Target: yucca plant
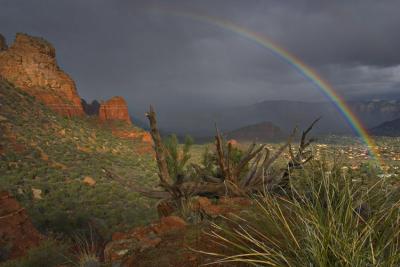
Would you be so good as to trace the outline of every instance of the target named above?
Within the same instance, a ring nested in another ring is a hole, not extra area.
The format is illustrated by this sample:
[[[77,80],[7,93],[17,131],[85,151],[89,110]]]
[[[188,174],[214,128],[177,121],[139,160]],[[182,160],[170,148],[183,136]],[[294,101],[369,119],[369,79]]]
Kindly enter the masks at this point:
[[[75,266],[82,267],[98,267],[103,266],[100,259],[102,247],[91,228],[90,233],[86,235],[82,234],[76,234],[73,240],[74,245],[76,249],[75,254],[75,259],[71,259],[71,263]]]
[[[232,262],[255,266],[316,266],[320,267],[343,266],[400,266],[399,244],[400,238],[400,196],[396,192],[384,190],[384,181],[379,181],[375,184],[367,187],[361,187],[359,183],[354,183],[343,175],[325,175],[321,173],[320,179],[309,179],[308,190],[298,191],[292,187],[290,195],[282,196],[275,196],[268,193],[255,199],[256,205],[252,211],[246,214],[225,219],[224,224],[214,224],[211,238],[223,246],[228,253],[207,253],[218,257],[217,263],[227,263]]]
[[[191,156],[189,152],[193,144],[193,140],[190,136],[186,136],[181,150],[179,147],[179,141],[176,135],[172,134],[164,140],[164,144],[166,152],[166,159],[168,167],[168,171],[171,177],[176,181],[183,177],[185,173],[185,169],[186,165],[190,159]]]

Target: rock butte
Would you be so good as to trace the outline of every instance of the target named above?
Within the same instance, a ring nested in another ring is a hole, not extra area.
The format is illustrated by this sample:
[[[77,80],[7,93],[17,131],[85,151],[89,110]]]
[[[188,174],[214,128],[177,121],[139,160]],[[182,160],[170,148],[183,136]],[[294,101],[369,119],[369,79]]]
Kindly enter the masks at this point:
[[[56,61],[56,52],[54,47],[43,38],[35,37],[22,33],[17,33],[14,43],[8,47],[5,39],[0,33],[0,78],[7,80],[42,102],[55,112],[68,117],[88,115],[97,116],[101,122],[110,121],[120,121],[124,122],[128,125],[132,125],[128,109],[127,104],[123,97],[117,96],[101,103],[95,101],[88,103],[79,96],[74,82],[71,77],[61,70]],[[139,139],[146,143],[152,144],[151,136],[147,132],[134,130],[123,130],[113,129],[113,133],[119,137],[131,139]]]
[[[131,124],[131,120],[129,115],[128,108],[126,102],[123,97],[118,96],[114,96],[116,97],[113,97],[109,100],[101,103],[100,105],[99,112],[99,119],[102,121],[123,121],[129,124]]]
[[[17,33],[14,43],[8,48],[1,44],[5,37],[0,37],[0,75],[21,89],[34,96],[55,111],[63,115],[70,116],[80,116],[84,114],[79,95],[78,95],[74,81],[63,71],[59,67],[56,60],[56,55],[54,47],[44,39],[27,35],[22,33]]]

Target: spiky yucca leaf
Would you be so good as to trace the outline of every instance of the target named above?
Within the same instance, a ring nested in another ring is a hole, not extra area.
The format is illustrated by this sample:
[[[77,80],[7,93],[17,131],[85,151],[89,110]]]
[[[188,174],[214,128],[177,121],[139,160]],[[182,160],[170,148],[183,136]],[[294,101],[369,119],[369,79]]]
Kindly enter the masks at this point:
[[[258,197],[255,201],[256,205],[251,213],[239,217],[226,219],[224,224],[214,225],[214,230],[210,235],[215,241],[230,249],[233,253],[225,255],[209,253],[219,257],[218,263],[239,262],[256,266],[365,266],[399,266],[400,262],[399,244],[400,232],[400,196],[395,192],[391,192],[383,189],[382,180],[366,188],[362,187],[341,175],[335,176],[326,176],[322,174],[320,179],[309,179],[308,190],[299,192],[293,188],[290,196],[279,197],[268,194]]]

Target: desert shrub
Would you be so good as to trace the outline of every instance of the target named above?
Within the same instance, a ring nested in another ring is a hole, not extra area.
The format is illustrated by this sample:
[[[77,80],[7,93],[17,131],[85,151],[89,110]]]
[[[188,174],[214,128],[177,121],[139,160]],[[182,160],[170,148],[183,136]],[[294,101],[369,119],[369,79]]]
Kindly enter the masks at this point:
[[[68,253],[68,249],[66,245],[62,243],[53,240],[45,241],[39,246],[30,250],[26,256],[20,259],[6,262],[0,265],[2,267],[55,267],[67,263]]]
[[[102,241],[99,238],[92,230],[88,235],[77,234],[73,239],[74,247],[76,247],[75,256],[71,259],[75,266],[84,267],[98,267],[102,266],[100,259],[103,247]]]
[[[226,255],[209,253],[219,257],[218,262],[239,262],[256,266],[391,266],[399,266],[400,262],[399,244],[400,240],[399,224],[400,220],[400,196],[393,191],[386,190],[381,180],[370,186],[362,186],[343,175],[326,175],[321,173],[318,179],[309,179],[307,190],[299,191],[292,187],[292,195],[277,196],[266,194],[255,199],[256,205],[252,211],[234,218],[228,219],[222,224],[215,225],[211,237],[230,250]]]
[[[181,150],[179,146],[179,141],[176,135],[171,135],[164,140],[164,144],[166,151],[166,161],[168,166],[168,170],[171,177],[177,180],[185,174],[186,168],[185,170],[186,165],[190,159],[191,155],[190,154],[190,149],[193,144],[193,139],[187,135]]]

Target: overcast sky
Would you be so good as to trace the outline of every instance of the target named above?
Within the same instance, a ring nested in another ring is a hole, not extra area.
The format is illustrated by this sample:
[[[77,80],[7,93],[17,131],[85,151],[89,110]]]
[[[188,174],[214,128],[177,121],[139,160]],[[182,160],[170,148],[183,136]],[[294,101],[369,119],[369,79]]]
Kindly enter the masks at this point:
[[[241,36],[211,24],[164,12],[155,12],[154,7],[197,13],[225,19],[269,37],[311,66],[333,85],[340,94],[349,99],[396,96],[400,96],[400,1],[380,0],[329,1],[317,0],[270,1],[266,0],[157,0],[0,0],[0,31],[11,44],[16,32],[24,32],[45,38],[56,46],[59,65],[76,81],[80,95],[87,99],[106,99],[114,95],[123,95],[128,101],[130,110],[135,114],[141,114],[151,102],[161,110],[172,109],[200,109],[231,105],[245,105],[265,100],[289,99],[294,100],[317,101],[324,100],[323,95],[291,67],[274,56],[270,51]]]

